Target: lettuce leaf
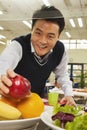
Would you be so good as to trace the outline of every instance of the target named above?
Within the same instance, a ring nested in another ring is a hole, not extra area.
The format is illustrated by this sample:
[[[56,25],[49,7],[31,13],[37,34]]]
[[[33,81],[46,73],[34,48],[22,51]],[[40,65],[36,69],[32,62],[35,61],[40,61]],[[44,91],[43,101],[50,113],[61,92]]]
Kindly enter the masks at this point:
[[[73,122],[70,122],[66,123],[65,128],[67,130],[87,130],[87,114],[83,115],[82,115],[74,118]]]
[[[78,106],[76,107],[68,105],[63,106],[62,107],[59,103],[55,105],[53,110],[53,114],[56,114],[58,112],[62,112],[72,114],[77,115],[77,113],[83,109],[81,106]]]

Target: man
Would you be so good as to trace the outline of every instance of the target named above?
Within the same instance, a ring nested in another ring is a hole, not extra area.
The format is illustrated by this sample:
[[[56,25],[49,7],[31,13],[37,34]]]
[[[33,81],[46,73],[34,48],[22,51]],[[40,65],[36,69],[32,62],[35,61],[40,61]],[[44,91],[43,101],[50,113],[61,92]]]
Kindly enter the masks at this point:
[[[9,90],[6,86],[6,85],[10,87],[11,87],[12,83],[9,78],[10,77],[15,77],[17,73],[22,75],[28,79],[31,83],[31,91],[34,92],[38,93],[42,98],[44,94],[44,89],[46,81],[52,71],[54,72],[57,79],[57,82],[61,85],[65,95],[61,102],[66,101],[66,103],[71,105],[75,105],[75,103],[72,96],[73,96],[72,87],[72,83],[69,79],[67,72],[67,63],[68,61],[67,52],[62,42],[59,41],[59,37],[64,28],[65,24],[64,18],[61,12],[53,6],[50,7],[44,6],[39,10],[38,10],[33,14],[32,21],[32,27],[31,34],[27,34],[26,36],[21,36],[16,38],[12,40],[10,45],[4,50],[0,57],[0,70],[1,76],[0,89],[0,93],[6,95],[9,91]]]

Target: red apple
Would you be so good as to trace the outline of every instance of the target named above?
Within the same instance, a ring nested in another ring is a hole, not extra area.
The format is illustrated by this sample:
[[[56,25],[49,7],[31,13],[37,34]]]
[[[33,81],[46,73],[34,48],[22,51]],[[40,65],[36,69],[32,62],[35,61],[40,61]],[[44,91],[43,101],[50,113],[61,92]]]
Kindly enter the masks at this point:
[[[11,78],[10,78],[12,82],[12,86],[8,89],[10,89],[9,94],[9,96],[13,98],[14,99],[19,100],[17,99],[21,100],[22,99],[31,93],[31,85],[29,81],[27,79],[20,75],[15,76],[17,77]]]

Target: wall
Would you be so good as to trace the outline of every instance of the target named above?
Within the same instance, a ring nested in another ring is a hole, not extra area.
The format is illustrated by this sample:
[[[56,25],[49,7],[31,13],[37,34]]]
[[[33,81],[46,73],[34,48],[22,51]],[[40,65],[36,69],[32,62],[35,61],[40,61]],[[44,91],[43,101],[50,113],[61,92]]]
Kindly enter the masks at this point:
[[[73,50],[75,49],[71,49],[67,51],[69,51],[69,63],[87,63],[87,49],[82,49],[84,50],[80,49],[79,50],[77,49]],[[55,76],[52,72],[49,78],[49,79],[51,83],[51,84],[55,84],[54,83]]]
[[[70,49],[69,52],[69,63],[87,63],[87,49],[77,49],[73,50],[75,49]]]

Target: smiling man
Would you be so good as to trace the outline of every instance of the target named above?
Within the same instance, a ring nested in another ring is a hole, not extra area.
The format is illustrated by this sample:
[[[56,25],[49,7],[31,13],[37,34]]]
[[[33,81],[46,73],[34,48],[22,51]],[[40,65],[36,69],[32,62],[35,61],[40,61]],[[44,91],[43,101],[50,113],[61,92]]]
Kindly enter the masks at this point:
[[[72,83],[69,79],[68,72],[67,74],[67,69],[68,57],[66,48],[65,48],[63,43],[59,41],[59,37],[64,28],[65,24],[64,18],[62,14],[58,9],[53,6],[44,6],[39,10],[35,11],[32,18],[32,28],[31,33],[23,36],[19,36],[19,37],[13,39],[9,45],[3,52],[0,57],[0,70],[1,76],[0,89],[0,93],[6,95],[9,91],[9,90],[6,86],[11,87],[12,83],[9,78],[10,77],[15,77],[17,73],[20,74],[28,79],[31,83],[31,91],[38,93],[42,98],[44,95],[44,89],[46,81],[53,70],[55,74],[58,83],[61,85],[64,92],[64,97],[61,101],[61,102],[66,101],[66,103],[71,105],[75,105],[75,103],[72,97],[73,96],[72,87]]]

